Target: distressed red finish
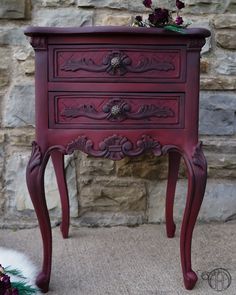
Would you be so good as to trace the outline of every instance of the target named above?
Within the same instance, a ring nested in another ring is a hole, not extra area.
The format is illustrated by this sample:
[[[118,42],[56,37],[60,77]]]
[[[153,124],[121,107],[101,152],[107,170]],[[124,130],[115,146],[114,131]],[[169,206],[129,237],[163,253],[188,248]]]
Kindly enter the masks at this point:
[[[133,129],[146,128],[150,129],[157,128],[183,128],[184,124],[184,102],[185,98],[183,93],[160,94],[152,93],[119,93],[102,94],[96,93],[85,93],[79,92],[75,93],[71,92],[49,92],[49,128],[60,128],[68,129],[72,128],[81,129],[89,129],[93,128],[98,129]]]
[[[137,156],[149,150],[157,156],[169,153],[169,170],[166,205],[166,228],[168,237],[173,237],[175,233],[175,224],[173,218],[173,210],[175,190],[178,174],[180,158],[184,159],[188,174],[188,189],[180,239],[181,259],[184,282],[186,289],[192,289],[197,281],[197,277],[191,266],[191,249],[192,233],[204,194],[207,174],[207,166],[198,137],[199,85],[199,69],[200,51],[210,33],[204,29],[188,29],[182,34],[154,28],[105,27],[61,28],[29,27],[24,33],[31,38],[31,43],[36,52],[35,60],[36,68],[36,140],[33,144],[32,154],[27,169],[27,184],[38,219],[43,241],[43,251],[44,255],[42,270],[37,279],[37,284],[44,292],[48,291],[51,270],[52,240],[50,221],[44,193],[44,173],[49,157],[52,158],[58,184],[62,205],[62,219],[61,230],[64,238],[68,238],[69,224],[69,202],[64,170],[64,155],[78,150],[97,157],[104,157],[114,160],[119,160],[126,156]]]

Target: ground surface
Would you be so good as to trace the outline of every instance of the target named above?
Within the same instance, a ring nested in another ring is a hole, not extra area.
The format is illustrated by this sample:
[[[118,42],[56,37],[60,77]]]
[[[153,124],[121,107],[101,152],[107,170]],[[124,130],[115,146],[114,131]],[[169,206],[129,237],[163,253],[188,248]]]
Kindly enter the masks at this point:
[[[179,255],[179,224],[177,228],[176,238],[170,239],[165,236],[165,225],[144,225],[134,228],[124,227],[102,228],[78,228],[72,227],[70,231],[70,238],[66,240],[61,239],[59,228],[53,229],[53,267],[49,295],[180,295],[184,294],[199,295],[211,295],[215,294],[230,295],[236,295],[236,222],[222,224],[200,224],[195,227],[192,254],[193,269],[199,274],[199,279],[193,291],[186,291],[183,286]],[[40,267],[41,251],[42,245],[38,228],[17,231],[7,230],[0,230],[0,246],[11,248],[27,253],[37,266]],[[227,269],[232,277],[232,285],[225,291],[217,292],[210,288],[208,281],[201,279],[202,272],[210,272],[214,269],[219,267]]]

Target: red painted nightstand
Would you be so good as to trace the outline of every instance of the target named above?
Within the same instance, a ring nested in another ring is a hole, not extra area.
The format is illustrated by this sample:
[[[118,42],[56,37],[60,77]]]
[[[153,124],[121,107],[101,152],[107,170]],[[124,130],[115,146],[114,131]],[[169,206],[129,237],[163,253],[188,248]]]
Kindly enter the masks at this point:
[[[52,158],[58,183],[62,205],[62,219],[61,230],[64,238],[68,237],[69,223],[69,203],[64,171],[64,155],[79,150],[93,156],[119,160],[127,156],[132,157],[150,151],[159,156],[169,153],[169,170],[166,205],[166,228],[168,237],[174,237],[175,225],[173,219],[173,205],[180,160],[183,156],[188,172],[188,191],[180,238],[181,260],[185,287],[192,290],[198,278],[191,266],[191,243],[193,230],[204,195],[207,173],[207,166],[198,137],[199,85],[199,71],[200,51],[210,33],[204,29],[187,29],[184,35],[156,28],[110,27],[56,28],[30,27],[24,32],[31,37],[31,43],[35,50],[36,74],[36,140],[33,144],[32,154],[27,167],[27,184],[40,226],[44,249],[44,257],[42,270],[37,279],[37,284],[44,292],[48,291],[51,269],[52,239],[49,215],[45,200],[44,185],[44,173],[49,157]]]

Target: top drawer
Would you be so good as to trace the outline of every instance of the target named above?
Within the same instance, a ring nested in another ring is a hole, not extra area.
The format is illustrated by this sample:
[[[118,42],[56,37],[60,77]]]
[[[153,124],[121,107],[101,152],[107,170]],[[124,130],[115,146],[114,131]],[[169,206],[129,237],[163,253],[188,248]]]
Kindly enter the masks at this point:
[[[49,81],[82,82],[128,82],[136,83],[145,82],[184,82],[186,74],[186,50],[184,46],[155,46],[150,45],[146,46],[134,45],[99,45],[89,44],[88,46],[84,45],[49,45]]]

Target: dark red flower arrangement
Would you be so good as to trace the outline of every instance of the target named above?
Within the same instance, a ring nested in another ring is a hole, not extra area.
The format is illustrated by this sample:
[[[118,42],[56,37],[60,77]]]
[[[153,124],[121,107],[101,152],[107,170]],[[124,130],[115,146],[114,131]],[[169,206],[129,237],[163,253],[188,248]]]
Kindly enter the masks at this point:
[[[187,27],[188,25],[189,24],[184,24],[184,19],[180,16],[180,12],[185,6],[184,2],[180,1],[181,0],[176,0],[176,13],[177,15],[175,19],[173,19],[171,10],[165,8],[157,7],[154,8],[153,5],[152,0],[143,0],[143,4],[146,8],[150,8],[153,12],[149,14],[147,21],[143,20],[142,16],[136,16],[135,19],[134,26],[147,27],[161,27],[170,30],[179,32],[183,32],[183,29]]]
[[[10,269],[9,267],[5,268],[4,269],[0,263],[0,295],[30,295],[35,294],[39,291],[37,289],[31,286],[25,281],[26,279],[20,271],[16,269]],[[18,277],[19,281],[15,282],[11,282],[10,277],[8,274]]]
[[[17,289],[16,288],[12,288],[10,280],[10,277],[6,274],[5,274],[4,270],[0,264],[0,295],[19,295],[19,293]]]

